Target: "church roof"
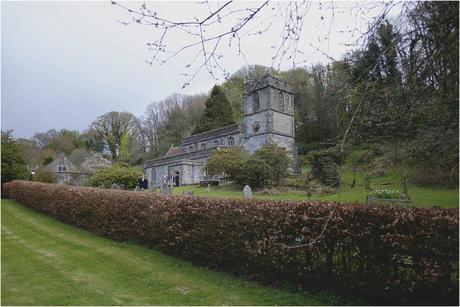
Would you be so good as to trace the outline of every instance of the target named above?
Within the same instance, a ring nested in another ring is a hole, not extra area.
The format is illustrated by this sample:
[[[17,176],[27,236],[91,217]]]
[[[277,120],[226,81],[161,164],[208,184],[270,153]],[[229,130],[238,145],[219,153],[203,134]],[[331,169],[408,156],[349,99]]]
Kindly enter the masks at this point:
[[[240,132],[240,124],[238,123],[218,128],[197,134],[191,136],[183,139],[182,145],[185,145],[207,140],[219,137],[230,134],[234,134]]]
[[[171,147],[168,151],[164,156],[165,157],[175,156],[180,154],[184,153],[184,151],[182,147],[178,146],[179,147]]]
[[[184,152],[180,154],[171,156],[165,156],[161,158],[145,161],[144,167],[146,168],[161,165],[178,162],[182,162],[188,160],[199,160],[211,156],[214,151],[219,149],[217,147],[211,147],[213,148],[208,148],[191,152]]]

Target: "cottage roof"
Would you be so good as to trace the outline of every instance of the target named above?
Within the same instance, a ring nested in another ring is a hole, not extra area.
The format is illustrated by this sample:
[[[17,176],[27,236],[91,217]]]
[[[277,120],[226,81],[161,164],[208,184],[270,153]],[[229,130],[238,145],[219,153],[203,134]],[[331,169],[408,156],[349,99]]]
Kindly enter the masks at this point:
[[[57,159],[48,164],[44,169],[50,172],[59,172],[59,166],[66,166],[65,171],[61,169],[62,172],[77,172],[77,168],[76,167],[68,158],[63,155],[60,155]]]
[[[211,139],[223,136],[240,132],[240,124],[238,123],[218,128],[197,134],[191,136],[183,139],[182,145],[186,145]]]

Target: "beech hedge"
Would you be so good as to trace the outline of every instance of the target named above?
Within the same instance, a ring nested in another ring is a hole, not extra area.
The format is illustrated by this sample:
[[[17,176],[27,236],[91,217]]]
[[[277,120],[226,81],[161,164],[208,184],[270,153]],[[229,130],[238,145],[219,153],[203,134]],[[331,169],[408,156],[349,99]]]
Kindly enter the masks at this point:
[[[458,305],[459,213],[457,209],[421,208],[401,208],[393,206],[364,206],[360,204],[346,204],[324,201],[278,201],[206,198],[190,196],[175,196],[129,191],[109,190],[19,181],[4,184],[4,192],[11,198],[65,222],[116,240],[132,240],[157,247],[167,253],[187,259],[194,263],[244,276],[273,285],[288,285],[311,291],[333,291],[347,296],[358,297],[374,304]]]

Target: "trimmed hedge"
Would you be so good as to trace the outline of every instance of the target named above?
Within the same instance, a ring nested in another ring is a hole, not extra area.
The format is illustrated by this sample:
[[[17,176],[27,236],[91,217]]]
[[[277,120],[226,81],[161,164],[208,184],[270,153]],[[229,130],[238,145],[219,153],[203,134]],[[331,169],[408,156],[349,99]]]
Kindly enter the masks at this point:
[[[265,201],[231,199],[220,199],[186,196],[172,196],[159,194],[77,187],[29,182],[15,181],[4,185],[4,190],[8,196],[62,221],[117,240],[133,240],[155,246],[168,253],[188,259],[195,263],[247,276],[274,285],[290,284],[309,291],[330,290],[350,296],[356,296],[376,304],[458,305],[458,254],[459,235],[458,228],[459,214],[457,209],[400,208],[391,206],[368,206],[327,202]]]

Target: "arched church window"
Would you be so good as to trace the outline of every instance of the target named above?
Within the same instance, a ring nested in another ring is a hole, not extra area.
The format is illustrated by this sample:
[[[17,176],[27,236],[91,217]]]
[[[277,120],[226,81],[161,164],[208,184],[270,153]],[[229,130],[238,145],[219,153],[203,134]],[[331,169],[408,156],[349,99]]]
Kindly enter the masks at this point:
[[[214,140],[213,142],[213,146],[216,147],[220,145],[220,144],[218,140]]]
[[[67,170],[66,166],[63,166],[62,169],[63,172],[66,172]]]
[[[151,173],[151,182],[154,183],[156,182],[156,172],[154,168],[152,168]]]
[[[259,93],[257,90],[254,94],[253,101],[253,112],[257,112],[260,108],[260,104]]]
[[[233,146],[234,144],[234,138],[233,137],[229,137],[228,139],[227,137],[227,145],[229,146]]]
[[[279,91],[278,94],[278,109],[282,112],[284,112],[285,107],[284,102],[284,96],[283,92]]]
[[[201,149],[205,149],[206,148],[206,144],[205,143],[201,143],[200,148]]]
[[[59,165],[58,167],[58,171],[61,172],[62,170],[62,166]]]
[[[194,146],[189,146],[189,151],[193,151],[194,150]]]

